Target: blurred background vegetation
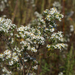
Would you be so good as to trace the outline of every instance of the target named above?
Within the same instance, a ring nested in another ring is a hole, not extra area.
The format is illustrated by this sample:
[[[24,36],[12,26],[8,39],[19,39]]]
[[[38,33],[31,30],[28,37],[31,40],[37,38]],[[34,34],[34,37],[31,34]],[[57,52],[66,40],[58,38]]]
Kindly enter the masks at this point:
[[[72,24],[74,29],[75,29],[75,0],[5,0],[5,1],[3,4],[2,1],[4,1],[4,0],[0,0],[0,11],[1,9],[0,13],[0,17],[10,18],[13,21],[11,22],[15,24],[19,27],[20,25],[24,25],[25,26],[29,23],[34,19],[35,19],[35,14],[34,16],[35,11],[39,12],[40,14],[44,11],[42,10],[49,9],[52,7],[53,7],[53,3],[56,1],[60,3],[62,7],[61,8],[60,10],[61,12],[64,16],[65,17],[61,20],[63,21],[59,23],[57,22],[58,23],[57,26],[57,31],[59,30],[60,32],[60,30],[64,32],[65,39],[66,37],[68,40],[68,50],[64,51],[60,54],[60,53],[61,52],[57,51],[50,52],[50,57],[47,57],[44,53],[43,51],[43,55],[40,55],[40,64],[41,70],[39,67],[38,72],[39,74],[37,75],[57,75],[61,72],[64,72],[64,75],[75,75],[75,50],[74,52],[75,48],[75,30],[72,30],[74,31],[70,32],[70,27]],[[0,50],[2,52],[4,48],[4,41],[2,40],[1,39],[2,38],[4,37],[1,37],[0,39]],[[1,6],[2,4],[5,6]],[[2,9],[3,7],[3,11]],[[61,73],[60,75],[62,75]],[[44,61],[41,61],[42,60]],[[41,65],[42,64],[44,65]]]

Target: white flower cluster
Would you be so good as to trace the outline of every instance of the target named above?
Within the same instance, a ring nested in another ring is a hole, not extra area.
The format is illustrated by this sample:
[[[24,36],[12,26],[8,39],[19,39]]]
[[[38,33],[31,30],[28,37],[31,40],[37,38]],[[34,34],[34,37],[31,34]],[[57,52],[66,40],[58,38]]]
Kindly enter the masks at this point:
[[[6,6],[8,6],[7,1],[8,0],[0,0],[0,11],[3,11]]]
[[[54,7],[58,8],[59,11],[62,7],[60,3],[55,1],[53,4],[53,8]]]
[[[64,42],[65,41],[62,34],[64,32],[59,31],[56,33],[54,32],[51,36],[50,38],[53,39],[55,39],[55,41],[60,40],[58,41]]]
[[[27,47],[27,49],[32,51],[33,52],[37,52],[37,49],[34,47],[38,47],[38,44],[44,45],[44,41],[45,41],[44,37],[41,36],[41,32],[37,29],[31,28],[28,26],[24,26],[26,27],[22,26],[17,29],[18,33],[17,35],[16,33],[16,36],[21,38],[20,44],[24,45],[21,47],[25,46],[23,47]],[[31,47],[31,45],[32,45],[32,46]]]
[[[55,49],[59,49],[60,50],[64,48],[65,50],[68,46],[68,45],[61,42],[65,42],[67,40],[64,39],[61,31],[58,31],[56,34],[55,32],[51,35],[50,39],[51,39],[53,44],[49,45],[48,43],[47,48],[49,49],[53,49],[51,48]],[[53,40],[54,40],[54,41],[53,42]],[[60,43],[59,44],[59,42],[60,42]]]
[[[36,11],[34,14],[35,14],[37,18],[42,18],[43,16]]]
[[[47,9],[42,13],[47,16],[46,17],[45,19],[48,21],[51,21],[55,19],[59,20],[60,22],[62,17],[63,19],[63,15],[59,13],[59,11],[54,7],[49,10]]]
[[[3,54],[0,54],[0,59],[1,57],[2,61],[7,61],[5,60],[11,59],[11,61],[9,61],[9,65],[13,65],[16,61],[17,63],[19,59],[17,52],[16,54],[16,51],[13,52],[9,50],[5,50]]]
[[[1,31],[8,33],[9,30],[15,28],[16,26],[14,23],[13,25],[10,19],[7,19],[0,17],[0,32],[3,32]]]
[[[49,45],[48,43],[47,48],[51,50],[52,49],[59,49],[60,50],[64,48],[65,50],[68,45],[63,43],[59,43],[54,45]]]
[[[46,31],[50,32],[54,32],[55,30],[55,28],[51,25],[48,26],[50,27],[45,27],[45,30],[43,31],[48,32]],[[55,24],[54,25],[55,27]]]
[[[10,71],[8,71],[6,67],[3,67],[2,72],[6,73],[6,75],[11,75],[13,73]],[[4,75],[3,73],[2,75]]]

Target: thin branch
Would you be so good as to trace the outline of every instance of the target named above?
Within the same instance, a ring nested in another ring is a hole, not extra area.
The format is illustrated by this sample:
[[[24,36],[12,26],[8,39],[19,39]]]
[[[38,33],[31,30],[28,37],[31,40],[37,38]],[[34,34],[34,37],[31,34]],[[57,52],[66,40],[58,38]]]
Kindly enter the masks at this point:
[[[15,9],[14,10],[14,14],[12,18],[12,24],[14,21],[17,10],[19,2],[19,0],[17,0],[16,3]]]
[[[62,1],[63,9],[62,9],[64,17],[65,17],[65,0]],[[63,33],[64,31],[65,19],[63,18],[62,22],[63,20]]]

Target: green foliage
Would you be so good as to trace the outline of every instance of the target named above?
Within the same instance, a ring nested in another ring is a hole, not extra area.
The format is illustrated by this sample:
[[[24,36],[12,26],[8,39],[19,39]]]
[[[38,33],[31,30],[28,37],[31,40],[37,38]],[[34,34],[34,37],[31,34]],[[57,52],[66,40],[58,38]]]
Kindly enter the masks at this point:
[[[72,45],[69,53],[68,52],[66,63],[66,67],[64,68],[66,68],[65,72],[66,74],[64,75],[74,75],[74,74],[73,70],[75,61],[73,53],[73,47]]]
[[[42,73],[41,71],[40,75],[46,75],[46,73],[50,71],[50,67],[48,63],[43,59],[42,62],[45,64],[43,65],[42,66]]]

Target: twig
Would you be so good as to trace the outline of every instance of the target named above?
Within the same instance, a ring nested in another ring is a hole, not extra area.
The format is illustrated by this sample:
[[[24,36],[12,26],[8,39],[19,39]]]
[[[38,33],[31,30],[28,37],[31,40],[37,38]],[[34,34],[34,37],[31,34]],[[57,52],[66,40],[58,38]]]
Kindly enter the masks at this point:
[[[12,18],[12,24],[14,22],[15,16],[17,11],[19,0],[17,0],[16,3],[16,4],[13,17]]]
[[[65,0],[62,0],[63,9],[62,9],[64,17],[65,17]],[[63,20],[63,33],[64,31],[65,19],[63,18],[62,22]]]

